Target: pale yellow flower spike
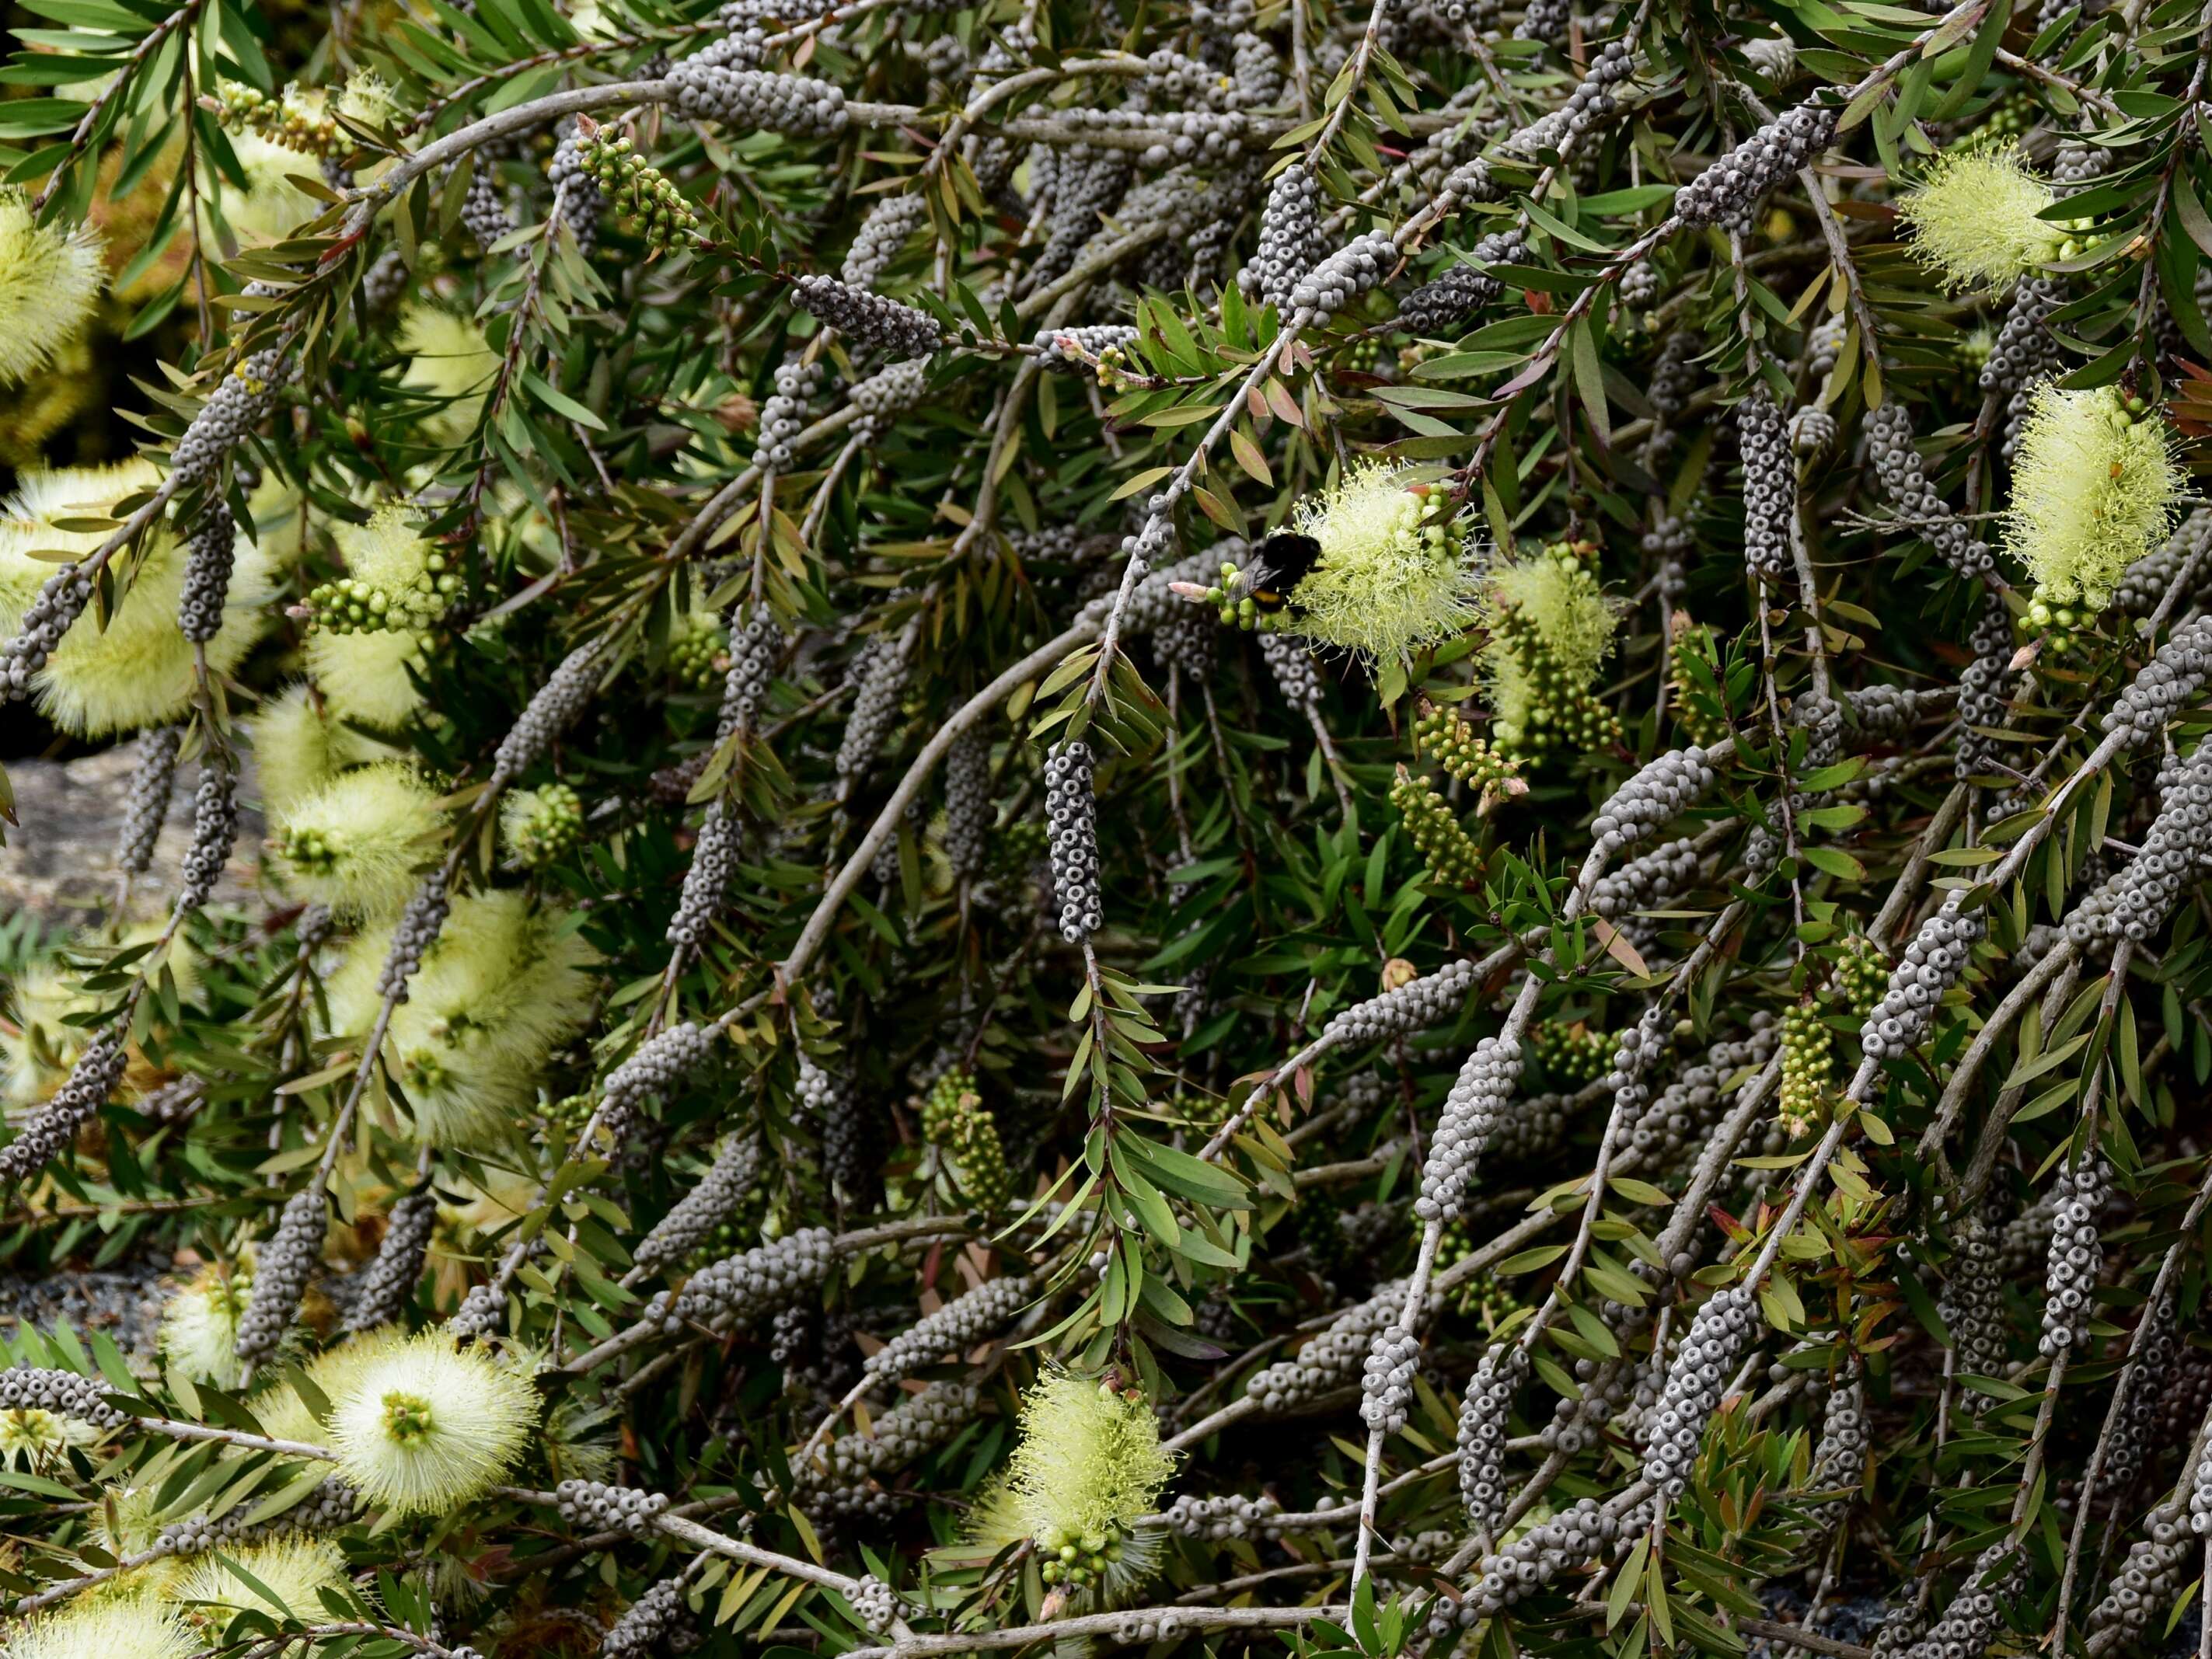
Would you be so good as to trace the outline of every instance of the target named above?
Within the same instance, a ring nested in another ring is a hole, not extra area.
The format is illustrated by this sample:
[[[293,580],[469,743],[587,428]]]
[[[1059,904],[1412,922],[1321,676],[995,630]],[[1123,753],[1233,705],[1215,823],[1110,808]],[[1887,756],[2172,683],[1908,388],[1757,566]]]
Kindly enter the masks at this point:
[[[2121,574],[2170,531],[2186,481],[2172,453],[2172,434],[2156,412],[2131,409],[2117,387],[2069,392],[2046,383],[2036,391],[2014,462],[2013,495],[2004,522],[2004,545],[2032,573],[2045,600],[2102,609]]]
[[[105,280],[98,232],[86,226],[68,230],[36,222],[27,192],[20,187],[0,187],[0,386],[15,386],[48,368],[82,337]]]
[[[1936,271],[1954,289],[2002,288],[2059,256],[2069,233],[2063,226],[2039,216],[2057,199],[2047,183],[2028,171],[2016,143],[1948,151],[1933,162],[1919,186],[1898,202],[1898,217],[1914,232],[1910,246],[1919,261]]]

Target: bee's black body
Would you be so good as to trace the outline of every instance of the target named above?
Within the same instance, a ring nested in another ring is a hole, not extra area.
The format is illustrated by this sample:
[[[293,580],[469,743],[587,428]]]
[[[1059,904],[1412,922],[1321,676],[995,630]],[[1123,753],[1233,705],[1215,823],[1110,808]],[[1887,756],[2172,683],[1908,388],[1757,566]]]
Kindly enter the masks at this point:
[[[1260,611],[1271,613],[1282,610],[1293,589],[1315,568],[1322,552],[1319,542],[1312,537],[1293,532],[1277,532],[1257,544],[1248,591]]]

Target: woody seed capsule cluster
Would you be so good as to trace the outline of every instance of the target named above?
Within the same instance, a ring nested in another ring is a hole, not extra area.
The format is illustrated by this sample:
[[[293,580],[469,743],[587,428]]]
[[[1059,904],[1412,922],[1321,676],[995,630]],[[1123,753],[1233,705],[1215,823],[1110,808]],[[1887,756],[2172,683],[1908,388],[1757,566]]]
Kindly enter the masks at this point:
[[[743,1328],[763,1315],[774,1312],[825,1279],[833,1261],[832,1237],[825,1228],[811,1227],[714,1262],[695,1273],[679,1293],[658,1292],[644,1311],[642,1321],[672,1336],[687,1324],[697,1324],[721,1334]]]
[[[633,1602],[602,1638],[599,1652],[603,1659],[643,1659],[687,1620],[682,1577],[672,1577],[657,1581]]]
[[[149,727],[138,738],[138,759],[131,778],[116,856],[118,869],[128,874],[143,874],[149,868],[158,837],[167,816],[183,729],[180,724]]]
[[[1472,264],[1455,264],[1406,297],[1399,307],[1396,325],[1407,331],[1431,337],[1444,335],[1485,307],[1497,302],[1504,293],[1504,282],[1487,268],[1520,263],[1527,254],[1526,237],[1518,228],[1493,233],[1479,240],[1471,251]]]
[[[949,1357],[961,1354],[1006,1325],[1036,1295],[1036,1281],[1025,1274],[994,1279],[952,1300],[907,1328],[863,1361],[865,1371],[881,1381],[896,1380]]]
[[[1468,1525],[1478,1535],[1492,1536],[1512,1496],[1504,1469],[1508,1425],[1512,1400],[1531,1369],[1528,1352],[1518,1342],[1492,1343],[1469,1377],[1458,1419],[1456,1443],[1460,1453],[1459,1488]]]
[[[234,569],[237,530],[232,510],[220,495],[212,495],[193,523],[188,539],[187,559],[179,597],[179,624],[185,639],[201,644],[213,639],[222,626],[224,607]]]
[[[18,631],[0,647],[0,702],[22,700],[30,694],[33,676],[43,668],[90,600],[93,581],[73,563],[64,563],[43,580],[31,604],[24,611]]]
[[[597,1531],[620,1530],[641,1537],[653,1532],[657,1518],[671,1506],[667,1494],[582,1479],[572,1479],[561,1481],[556,1488],[556,1504],[562,1521],[580,1530]]]
[[[377,984],[379,996],[398,1002],[407,1000],[409,983],[418,969],[424,955],[437,940],[450,914],[451,902],[447,877],[442,868],[428,875],[410,901],[395,927],[392,939]]]
[[[678,90],[677,106],[689,118],[803,137],[826,137],[839,135],[850,122],[843,89],[824,81],[752,69],[733,69],[711,61],[703,52],[672,67],[666,78]]]
[[[401,1322],[421,1274],[437,1217],[437,1200],[427,1190],[402,1197],[391,1211],[378,1252],[362,1278],[354,1303],[345,1317],[345,1328],[357,1334]]]
[[[1926,1036],[1943,994],[1958,981],[1971,958],[1972,947],[1986,933],[1986,921],[1982,912],[1964,910],[1961,895],[1954,891],[1923,924],[1893,969],[1882,1000],[1867,1018],[1860,1036],[1863,1052],[1874,1060],[1905,1055]]]
[[[204,907],[228,865],[239,833],[235,767],[228,754],[215,752],[203,762],[196,792],[192,834],[185,861],[178,908],[185,913]]]
[[[239,1325],[236,1348],[240,1361],[253,1364],[272,1354],[291,1326],[320,1255],[328,1224],[330,1201],[320,1182],[313,1182],[285,1203],[275,1232],[262,1249],[256,1261],[252,1297]]]
[[[1276,175],[1271,184],[1261,222],[1258,252],[1239,273],[1239,287],[1263,305],[1272,305],[1286,316],[1291,312],[1294,288],[1322,258],[1328,249],[1320,228],[1321,185],[1306,167],[1296,164]]]
[[[1929,480],[1915,446],[1911,413],[1901,398],[1890,398],[1867,416],[1869,456],[1883,495],[1904,526],[1928,541],[1948,566],[1962,575],[1989,581],[1996,575],[1995,560],[1989,546],[1949,509]]]
[[[721,907],[738,863],[738,823],[725,799],[718,799],[708,805],[695,842],[678,902],[665,933],[667,943],[693,948],[702,944]]]
[[[72,1144],[78,1130],[95,1115],[120,1083],[128,1062],[128,1051],[114,1034],[103,1030],[84,1047],[60,1088],[21,1126],[14,1139],[0,1150],[0,1185],[14,1185],[36,1174]]]
[[[102,1379],[58,1369],[18,1366],[0,1371],[0,1411],[46,1410],[102,1431],[120,1427],[131,1419],[126,1413],[106,1402],[107,1386]]]
[[[1455,1220],[1476,1164],[1518,1084],[1522,1061],[1518,1042],[1492,1036],[1482,1039],[1464,1063],[1446,1098],[1431,1143],[1414,1212],[1423,1222]]]
[[[1593,855],[1607,863],[1698,802],[1711,788],[1716,775],[1701,747],[1693,746],[1664,752],[1626,781],[1604,805],[1592,822]]]
[[[1382,1286],[1368,1300],[1354,1304],[1306,1343],[1295,1358],[1273,1362],[1247,1378],[1246,1392],[1271,1413],[1310,1406],[1327,1395],[1351,1385],[1360,1375],[1364,1359],[1376,1334],[1397,1327],[1408,1287],[1399,1279]]]
[[[667,1028],[647,1041],[608,1074],[602,1089],[602,1120],[618,1138],[647,1097],[668,1097],[711,1058],[714,1032],[688,1021]]]
[[[1752,1290],[1741,1285],[1717,1293],[1699,1307],[1668,1370],[1664,1388],[1646,1429],[1642,1475],[1669,1502],[1685,1491],[1708,1423],[1752,1334],[1755,1316]]]
[[[1442,1025],[1457,1015],[1476,983],[1475,962],[1462,960],[1414,979],[1368,1000],[1341,1010],[1330,1018],[1324,1034],[1333,1043],[1367,1042]]]
[[[1839,112],[1838,108],[1808,103],[1797,106],[1746,138],[1681,187],[1672,204],[1674,213],[1686,224],[1695,227],[1720,223],[1747,212],[1758,198],[1810,163],[1832,141]]]
[[[2078,1168],[2069,1166],[2060,1172],[2047,1258],[2039,1352],[2052,1358],[2078,1345],[2086,1334],[2091,1302],[2102,1267],[2103,1251],[2096,1214],[2109,1194],[2111,1172],[2102,1160],[2092,1156]]]
[[[1057,899],[1061,934],[1070,944],[1080,944],[1103,926],[1093,781],[1096,759],[1088,744],[1079,739],[1059,746],[1048,760],[1045,770],[1054,892]]]
[[[501,784],[514,780],[540,757],[584,710],[595,690],[601,642],[595,640],[570,652],[535,695],[495,752],[493,778]]]
[[[1391,237],[1379,233],[1365,233],[1322,258],[1291,287],[1291,311],[1314,327],[1323,326],[1353,299],[1376,286],[1397,262],[1398,253]]]
[[[1789,574],[1792,562],[1790,541],[1796,507],[1795,463],[1783,417],[1772,398],[1762,386],[1741,401],[1736,411],[1744,477],[1744,536],[1746,562],[1753,576],[1770,588],[1778,588]]]
[[[752,1185],[760,1167],[761,1143],[757,1136],[740,1133],[726,1141],[709,1170],[641,1240],[633,1256],[638,1267],[650,1273],[682,1261],[735,1211]]]
[[[794,302],[829,326],[838,329],[859,346],[880,349],[900,360],[927,356],[937,349],[944,336],[939,324],[926,312],[819,274],[799,279],[794,289]]]

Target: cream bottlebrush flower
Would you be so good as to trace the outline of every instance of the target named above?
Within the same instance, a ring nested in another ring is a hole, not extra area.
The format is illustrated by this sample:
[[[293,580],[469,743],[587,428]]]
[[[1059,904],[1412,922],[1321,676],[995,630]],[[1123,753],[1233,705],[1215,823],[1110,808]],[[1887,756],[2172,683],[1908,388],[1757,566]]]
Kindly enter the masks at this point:
[[[38,1473],[59,1462],[70,1448],[90,1444],[98,1438],[98,1431],[82,1423],[42,1409],[28,1408],[0,1412],[0,1467]]]
[[[536,1431],[540,1411],[536,1390],[527,1378],[498,1364],[480,1346],[461,1350],[451,1336],[434,1330],[391,1340],[366,1358],[343,1395],[333,1400],[331,1427],[340,1474],[373,1503],[401,1513],[446,1515],[481,1495],[514,1466]]]
[[[179,1620],[138,1595],[106,1601],[88,1601],[33,1617],[0,1633],[0,1649],[9,1659],[189,1659],[199,1644]]]
[[[420,883],[415,869],[434,847],[443,828],[435,793],[404,763],[385,763],[344,771],[284,808],[270,827],[270,848],[291,880],[305,893],[348,916],[376,916],[397,912]]]
[[[450,919],[410,986],[410,998],[394,1013],[388,1036],[417,1139],[435,1145],[482,1149],[513,1137],[535,1098],[538,1076],[554,1049],[584,1030],[593,1001],[595,954],[576,930],[572,914],[534,904],[526,894],[505,889],[468,895],[455,900]],[[331,1028],[334,1034],[359,1035],[368,1029],[381,1003],[374,988],[391,942],[388,925],[364,931],[327,988]]]
[[[334,538],[349,574],[389,589],[407,587],[428,573],[430,556],[440,549],[422,533],[422,520],[418,513],[401,502],[386,502],[378,507],[365,524],[340,524]]]
[[[187,551],[166,524],[149,535],[131,587],[103,627],[89,608],[70,630],[35,680],[41,712],[75,736],[96,737],[174,720],[190,707],[196,690],[193,651],[176,623]],[[88,555],[105,538],[100,531],[62,531],[55,521],[78,516],[109,516],[123,496],[160,483],[152,463],[137,460],[112,467],[58,470],[24,475],[16,495],[0,509],[0,633],[15,633],[27,600],[22,592],[52,573],[52,563],[29,556],[33,550]],[[210,669],[217,675],[233,675],[266,629],[276,584],[270,560],[241,535],[221,628],[206,647]]]
[[[2004,520],[2004,545],[2037,579],[2041,599],[2103,608],[2120,575],[2169,532],[2185,484],[2183,471],[2172,455],[2171,434],[2156,413],[2132,404],[2117,387],[2068,392],[2046,383],[2037,389],[2014,462],[2012,500]]]
[[[1553,690],[1585,690],[1610,651],[1621,619],[1619,603],[1604,593],[1593,570],[1569,550],[1551,549],[1532,558],[1495,564],[1481,605],[1483,620],[1492,634],[1480,659],[1492,710],[1502,734],[1523,732],[1540,699]]]
[[[172,1372],[225,1389],[236,1389],[244,1371],[236,1352],[238,1328],[252,1297],[252,1276],[242,1269],[210,1263],[169,1295],[163,1309],[159,1334],[161,1358]]]
[[[260,1545],[202,1554],[164,1593],[166,1599],[177,1603],[185,1621],[208,1637],[222,1632],[240,1613],[258,1612],[284,1625],[306,1626],[329,1623],[332,1616],[321,1600],[321,1592],[347,1586],[346,1559],[337,1544],[328,1540],[291,1534]]]
[[[86,975],[49,958],[22,969],[11,986],[0,980],[0,1006],[8,1009],[11,1018],[0,1022],[0,1099],[15,1105],[34,1105],[46,1099],[62,1085],[88,1039],[89,1027],[69,1023],[69,1018],[107,1006],[108,997],[85,988]],[[182,1000],[194,1001],[200,988],[200,957],[189,941],[180,937],[171,942],[165,960]],[[166,932],[166,917],[132,922],[120,930],[113,941],[119,949],[151,943]]]
[[[325,204],[295,182],[295,177],[314,176],[319,167],[315,159],[251,132],[232,135],[230,140],[247,183],[244,191],[228,185],[221,191],[220,215],[242,248],[283,241],[322,211]],[[216,241],[212,210],[204,210],[207,237]]]
[[[398,348],[410,357],[401,382],[443,403],[418,422],[434,442],[457,443],[474,430],[483,404],[484,394],[501,362],[480,327],[472,320],[431,305],[416,304],[404,312],[394,338]]]
[[[271,814],[278,816],[352,767],[397,757],[399,751],[333,718],[318,704],[309,683],[296,682],[270,700],[247,721],[262,800]]]
[[[1397,661],[1460,633],[1475,617],[1475,588],[1463,528],[1441,489],[1431,491],[1403,467],[1364,461],[1355,465],[1336,486],[1300,501],[1294,514],[1295,527],[1320,544],[1316,562],[1290,594],[1298,630],[1312,639],[1358,653],[1370,662]]]
[[[428,635],[416,630],[374,630],[346,635],[319,629],[310,633],[306,648],[307,666],[331,718],[386,732],[404,728],[423,708],[425,698],[414,676],[423,668]]]
[[[256,1393],[247,1403],[268,1437],[313,1445],[327,1444],[330,1431],[308,1406],[294,1382],[284,1380]],[[367,1364],[381,1354],[389,1336],[381,1333],[347,1340],[325,1350],[301,1366],[301,1371],[325,1402],[334,1401],[350,1389]]]
[[[975,1542],[994,1552],[1018,1538],[1032,1540],[1039,1553],[1043,1575],[1064,1603],[1110,1601],[1142,1582],[1154,1564],[1158,1538],[1134,1528],[1138,1517],[1152,1512],[1177,1460],[1160,1444],[1157,1417],[1143,1396],[1105,1382],[1054,1370],[1043,1374],[1023,1399],[1016,1449],[1003,1480],[980,1506]]]
[[[89,226],[70,230],[37,223],[27,194],[21,186],[0,187],[0,386],[15,386],[54,365],[58,356],[82,338],[102,286],[104,277],[100,237]]]
[[[1954,289],[2003,287],[2057,257],[2069,234],[2064,227],[2039,216],[2057,200],[2049,185],[2029,171],[2016,143],[1948,150],[1935,161],[1917,187],[1898,203],[1898,217],[1914,232],[1911,246],[1915,256]]]

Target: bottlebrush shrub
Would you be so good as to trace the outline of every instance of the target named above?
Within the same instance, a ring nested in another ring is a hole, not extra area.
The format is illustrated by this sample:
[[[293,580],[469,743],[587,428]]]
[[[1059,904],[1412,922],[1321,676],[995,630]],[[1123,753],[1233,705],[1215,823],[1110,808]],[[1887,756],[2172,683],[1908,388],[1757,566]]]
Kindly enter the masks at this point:
[[[2201,7],[1533,3],[474,0],[465,7],[59,0],[26,9],[0,126],[0,759],[33,786],[0,793],[0,1650],[12,1659],[981,1654],[1656,1656],[2116,1659],[2195,1649],[2212,1469],[2206,815],[2212,812],[2212,341]]]

